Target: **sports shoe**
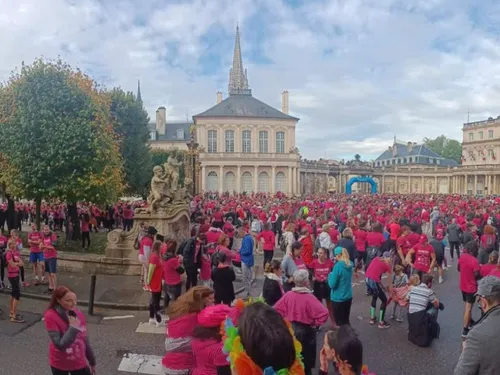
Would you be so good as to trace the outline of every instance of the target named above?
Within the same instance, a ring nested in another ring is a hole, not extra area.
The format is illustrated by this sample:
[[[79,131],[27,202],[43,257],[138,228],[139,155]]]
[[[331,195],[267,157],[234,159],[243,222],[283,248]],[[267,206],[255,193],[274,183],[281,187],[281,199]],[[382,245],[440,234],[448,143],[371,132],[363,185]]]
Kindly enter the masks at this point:
[[[462,338],[466,338],[469,332],[469,328],[465,327],[464,327],[462,331],[462,335],[461,333]]]
[[[441,284],[443,283],[443,278],[441,277],[440,276],[438,281],[440,285]]]
[[[389,327],[392,326],[384,321],[383,321],[378,324],[378,328],[383,329],[391,328]]]
[[[395,322],[402,323],[404,322],[403,318],[399,317],[395,319],[397,321]]]
[[[370,325],[374,325],[376,323],[376,319],[372,318],[371,317],[370,322],[369,320]]]
[[[156,319],[152,318],[149,318],[149,324],[151,325],[155,325],[157,323]]]
[[[395,320],[396,316],[395,318],[395,315],[394,315],[390,316],[391,321],[392,320]]]
[[[31,285],[27,282],[22,282],[22,286],[24,287],[28,287]]]

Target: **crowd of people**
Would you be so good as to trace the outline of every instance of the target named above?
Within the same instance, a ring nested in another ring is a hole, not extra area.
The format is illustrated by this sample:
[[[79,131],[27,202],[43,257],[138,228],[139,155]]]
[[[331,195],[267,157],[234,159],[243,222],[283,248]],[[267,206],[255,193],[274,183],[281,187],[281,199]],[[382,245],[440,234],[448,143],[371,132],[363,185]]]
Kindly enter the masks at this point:
[[[500,270],[498,255],[500,221],[499,198],[452,195],[335,195],[295,198],[262,194],[236,195],[209,193],[194,198],[191,204],[192,236],[180,242],[144,225],[137,239],[138,259],[143,266],[141,286],[151,293],[150,324],[167,325],[166,352],[162,363],[166,374],[253,374],[311,374],[318,362],[321,374],[328,373],[328,359],[332,359],[339,374],[364,374],[362,343],[350,323],[354,279],[364,279],[367,293],[371,298],[370,323],[384,330],[391,326],[389,319],[399,324],[408,319],[408,339],[416,345],[427,346],[439,335],[438,312],[445,308],[432,289],[436,272],[438,283],[446,282],[445,270],[455,265],[460,273],[460,287],[464,303],[463,335],[465,344],[455,374],[494,374],[483,369],[496,369],[500,364],[494,356],[479,353],[487,346],[487,326],[493,333],[500,305]],[[317,331],[329,322],[322,350],[317,354]],[[233,281],[241,276],[244,302],[236,299]],[[471,311],[477,299],[482,311],[482,318],[474,322]],[[18,257],[10,256],[8,262],[12,270],[24,268]],[[256,289],[256,275],[264,271],[264,283],[261,290]],[[256,254],[262,254],[262,263],[256,264]],[[392,314],[388,320],[386,312],[392,303]],[[165,323],[162,310],[166,311],[169,319]],[[262,296],[257,302],[252,295]]]

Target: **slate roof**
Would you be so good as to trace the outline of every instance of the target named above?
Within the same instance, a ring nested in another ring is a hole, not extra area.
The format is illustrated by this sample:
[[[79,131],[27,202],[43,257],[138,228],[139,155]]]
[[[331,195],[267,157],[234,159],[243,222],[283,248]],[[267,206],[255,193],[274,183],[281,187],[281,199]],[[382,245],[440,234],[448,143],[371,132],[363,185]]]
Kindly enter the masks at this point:
[[[440,166],[457,166],[459,165],[455,160],[443,158],[443,157],[426,146],[422,144],[418,145],[414,145],[411,152],[408,152],[408,145],[401,143],[396,143],[397,151],[396,156],[393,156],[392,151],[388,149],[381,154],[375,161],[379,161],[397,158],[412,157],[416,157],[420,156],[438,159],[440,160]],[[427,164],[419,161],[413,164]],[[429,164],[433,165],[435,164],[430,163]]]
[[[167,122],[165,129],[165,135],[161,135],[157,133],[156,141],[189,141],[190,137],[190,128],[193,123],[179,122]],[[177,129],[184,129],[184,139],[177,139]],[[150,131],[156,131],[156,123],[148,123],[148,127]]]
[[[270,106],[255,98],[250,94],[231,94],[220,103],[214,106],[206,111],[194,116],[193,119],[211,117],[240,117],[263,118],[288,119],[298,121],[298,118],[288,115]]]

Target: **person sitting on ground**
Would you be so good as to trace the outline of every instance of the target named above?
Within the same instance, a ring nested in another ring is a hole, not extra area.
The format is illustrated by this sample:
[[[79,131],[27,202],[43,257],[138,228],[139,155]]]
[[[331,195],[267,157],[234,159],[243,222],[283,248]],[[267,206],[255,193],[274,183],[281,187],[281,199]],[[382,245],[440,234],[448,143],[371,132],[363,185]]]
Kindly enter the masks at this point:
[[[430,345],[433,339],[439,337],[439,324],[437,323],[438,309],[444,308],[440,303],[431,287],[433,279],[433,274],[424,274],[421,280],[421,284],[412,288],[408,295],[409,305],[408,323],[409,323],[408,339],[417,346],[426,347]]]
[[[478,322],[472,327],[463,343],[463,349],[453,375],[491,375],[498,374],[500,367],[500,357],[495,349],[500,345],[500,325],[498,324],[500,320],[500,279],[494,276],[487,276],[479,281],[478,289],[476,295],[480,306],[484,314]]]
[[[298,340],[302,345],[302,352],[306,375],[312,374],[311,370],[315,367],[316,355],[316,327],[319,327],[328,321],[329,314],[327,309],[312,293],[310,288],[309,271],[302,269],[296,271],[293,275],[295,286],[292,290],[284,295],[273,307],[285,318],[290,321],[294,330]]]
[[[327,332],[324,337],[324,343],[319,356],[320,368],[318,375],[328,375],[328,361],[332,361],[336,370],[338,375],[369,375],[368,368],[363,365],[363,346],[361,341],[353,328],[349,325],[344,325]]]

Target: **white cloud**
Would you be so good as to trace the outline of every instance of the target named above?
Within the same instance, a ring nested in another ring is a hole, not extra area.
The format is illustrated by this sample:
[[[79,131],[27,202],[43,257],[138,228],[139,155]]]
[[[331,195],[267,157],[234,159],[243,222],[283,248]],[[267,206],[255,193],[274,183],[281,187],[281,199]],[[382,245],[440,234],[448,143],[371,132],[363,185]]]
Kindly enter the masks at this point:
[[[0,79],[7,79],[12,68],[42,55],[51,59],[60,56],[74,66],[78,66],[106,86],[118,85],[133,91],[140,78],[143,99],[152,118],[158,106],[165,105],[169,119],[184,119],[187,111],[191,115],[205,110],[214,104],[216,90],[226,91],[234,28],[238,21],[241,27],[244,64],[248,69],[249,83],[256,97],[279,109],[281,90],[290,91],[290,112],[301,118],[297,131],[298,146],[306,158],[347,158],[356,152],[369,159],[384,151],[396,133],[398,139],[415,141],[443,134],[461,140],[461,128],[469,109],[471,121],[499,115],[498,100],[500,93],[500,47],[497,22],[500,4],[493,0],[475,1],[469,0],[317,0],[291,5],[289,1],[239,0],[148,0],[141,2],[130,0],[82,0],[76,1],[54,0],[0,0],[0,44],[2,48]]]

